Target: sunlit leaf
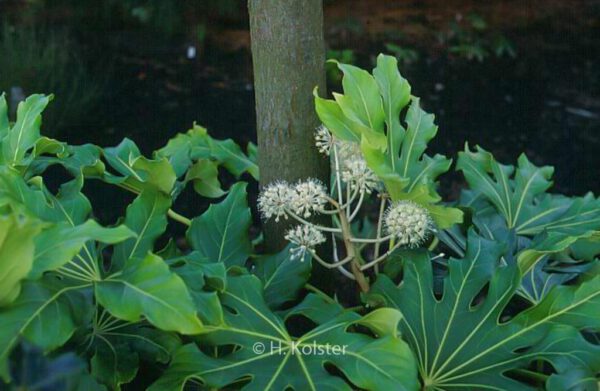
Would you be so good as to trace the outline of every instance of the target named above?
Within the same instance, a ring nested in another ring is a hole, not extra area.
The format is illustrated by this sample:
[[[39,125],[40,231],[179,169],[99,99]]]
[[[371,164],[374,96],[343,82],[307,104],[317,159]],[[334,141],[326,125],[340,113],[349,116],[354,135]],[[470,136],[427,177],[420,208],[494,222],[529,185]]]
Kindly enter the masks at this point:
[[[441,199],[436,189],[437,177],[449,169],[451,161],[440,155],[432,157],[425,154],[428,142],[437,134],[437,127],[434,123],[434,117],[421,109],[419,99],[410,95],[410,86],[398,71],[397,60],[390,56],[380,55],[372,75],[351,65],[337,64],[344,74],[343,82],[344,94],[333,93],[335,100],[327,100],[320,98],[314,92],[316,109],[322,123],[339,139],[359,143],[368,165],[383,182],[392,200],[410,200],[427,207],[438,228],[446,228],[462,221],[462,212],[458,209],[446,207],[440,204]],[[400,119],[408,106],[403,124]]]
[[[7,131],[1,141],[2,157],[2,163],[12,166],[18,165],[22,163],[27,153],[35,144],[40,137],[40,129],[42,121],[41,113],[53,98],[52,96],[36,95],[32,95],[19,104],[17,111],[17,120],[13,126]],[[2,120],[4,124],[2,127],[6,128],[6,121]],[[4,109],[1,110],[6,110],[6,107],[3,103]],[[0,117],[3,117],[0,113]]]
[[[35,249],[34,240],[35,236],[41,231],[44,226],[42,222],[29,216],[14,212],[6,216],[0,215],[0,307],[6,306],[14,301],[19,295],[21,288],[21,281],[25,278],[32,268],[34,261],[34,253]]]

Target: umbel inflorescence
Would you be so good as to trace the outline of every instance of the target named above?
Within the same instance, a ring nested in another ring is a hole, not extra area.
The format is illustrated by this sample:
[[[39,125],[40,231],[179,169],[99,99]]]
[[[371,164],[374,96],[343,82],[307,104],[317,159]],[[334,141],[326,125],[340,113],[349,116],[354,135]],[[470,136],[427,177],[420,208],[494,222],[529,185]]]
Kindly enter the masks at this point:
[[[291,250],[293,257],[302,261],[309,255],[327,268],[336,268],[347,277],[357,280],[363,288],[364,271],[373,267],[377,268],[392,252],[401,247],[413,248],[424,244],[434,230],[433,221],[428,211],[417,203],[408,200],[391,202],[380,179],[368,166],[357,143],[337,139],[322,125],[315,132],[315,144],[319,151],[331,159],[334,173],[330,192],[320,181],[311,178],[292,184],[282,181],[275,182],[265,187],[259,197],[258,206],[264,219],[293,219],[300,224],[287,231],[285,238],[294,245]],[[376,196],[379,200],[379,211],[374,235],[364,238],[356,237],[351,224],[360,217],[367,200]],[[332,240],[332,261],[326,261],[316,253],[315,248],[326,241],[329,235]],[[330,215],[332,226],[319,225],[309,220],[315,215]],[[372,248],[370,252],[365,251],[367,247]]]

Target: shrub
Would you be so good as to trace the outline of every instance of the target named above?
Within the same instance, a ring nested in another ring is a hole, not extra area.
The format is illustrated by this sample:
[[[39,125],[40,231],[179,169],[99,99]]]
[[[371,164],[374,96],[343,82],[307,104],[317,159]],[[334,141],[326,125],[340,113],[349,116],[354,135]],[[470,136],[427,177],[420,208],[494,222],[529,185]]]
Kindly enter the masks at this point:
[[[592,342],[600,328],[600,278],[598,272],[600,200],[591,195],[573,198],[550,193],[552,168],[535,166],[523,154],[515,166],[497,163],[487,150],[467,146],[459,154],[456,168],[464,173],[468,186],[455,203],[443,202],[437,190],[437,178],[452,167],[450,158],[424,153],[437,131],[433,116],[421,109],[392,57],[381,55],[372,73],[341,63],[344,92],[327,101],[315,95],[316,109],[324,126],[317,131],[317,147],[333,160],[335,168],[330,187],[308,179],[297,184],[280,183],[267,186],[258,203],[265,218],[295,219],[301,224],[286,234],[291,244],[277,254],[257,254],[248,232],[252,222],[244,181],[223,190],[218,171],[258,178],[254,144],[244,152],[232,140],[214,140],[199,125],[172,139],[149,158],[142,156],[134,142],[126,139],[116,147],[74,146],[40,135],[41,114],[52,97],[34,94],[19,106],[16,123],[8,124],[6,99],[0,97],[0,377],[25,387],[31,384],[16,371],[31,354],[32,345],[47,353],[41,374],[60,363],[72,369],[68,377],[55,377],[57,389],[117,389],[129,383],[155,390],[176,390],[193,384],[212,389],[364,389],[369,390],[596,389],[600,348]],[[106,228],[94,220],[92,205],[82,191],[85,181],[98,180],[137,195],[118,224]],[[332,266],[363,290],[358,304],[348,308],[309,283],[313,260]],[[224,197],[192,220],[177,213],[177,197],[190,182],[201,197]],[[185,247],[171,239],[158,248],[157,239],[165,239],[168,218],[187,227]],[[47,188],[44,177],[51,166],[61,167],[71,177],[55,193]],[[334,260],[323,259],[316,246],[327,239],[332,244]],[[310,222],[317,213],[331,216],[330,226]],[[364,213],[362,207],[377,199],[379,214]]]

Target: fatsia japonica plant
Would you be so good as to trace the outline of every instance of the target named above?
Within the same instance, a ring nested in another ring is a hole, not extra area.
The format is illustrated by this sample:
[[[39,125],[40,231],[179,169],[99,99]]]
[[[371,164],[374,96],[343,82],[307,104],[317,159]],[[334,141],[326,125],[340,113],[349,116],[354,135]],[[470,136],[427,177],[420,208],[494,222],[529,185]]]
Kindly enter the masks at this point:
[[[480,146],[458,153],[455,169],[463,173],[468,185],[456,201],[442,200],[437,179],[452,168],[452,159],[426,153],[427,145],[438,131],[432,115],[425,112],[391,56],[380,55],[372,73],[347,64],[337,64],[343,75],[343,93],[333,93],[332,101],[314,94],[316,111],[323,125],[315,132],[315,147],[331,162],[332,174],[328,184],[309,178],[296,183],[278,182],[264,186],[255,208],[247,202],[247,180],[258,180],[255,145],[249,144],[245,152],[231,140],[215,140],[199,125],[175,137],[148,157],[128,138],[115,147],[71,145],[40,135],[42,113],[53,97],[35,94],[19,105],[15,123],[9,123],[5,98],[0,96],[0,376],[5,386],[20,389],[94,390],[149,389],[153,391],[194,389],[295,390],[597,390],[600,367],[600,277],[597,257],[600,252],[600,200],[591,194],[575,198],[550,193],[552,168],[536,166],[522,155],[515,166],[502,164]],[[134,195],[122,218],[108,225],[98,222],[86,185],[94,181]],[[252,209],[278,224],[294,222],[285,235],[290,244],[277,254],[260,253],[261,234],[251,233]],[[342,278],[337,290],[361,293],[342,300],[312,285],[313,263],[325,266],[314,271]],[[182,216],[179,199],[189,188],[214,202],[200,215]],[[177,237],[175,224],[185,227],[185,238]]]

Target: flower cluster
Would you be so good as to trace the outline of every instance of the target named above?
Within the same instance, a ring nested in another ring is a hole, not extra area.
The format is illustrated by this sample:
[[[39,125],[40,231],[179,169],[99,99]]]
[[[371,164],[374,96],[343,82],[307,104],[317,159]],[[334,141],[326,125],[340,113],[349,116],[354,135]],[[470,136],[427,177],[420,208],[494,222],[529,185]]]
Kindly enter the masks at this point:
[[[411,201],[400,201],[391,205],[386,212],[384,219],[385,226],[388,234],[397,238],[399,244],[411,247],[416,247],[423,243],[428,237],[433,227],[433,222],[427,210],[421,206]]]
[[[335,165],[335,190],[330,196],[325,186],[317,180],[310,179],[292,184],[282,181],[267,186],[259,196],[258,206],[265,220],[274,217],[276,222],[282,217],[286,218],[290,217],[302,223],[286,232],[285,239],[292,244],[290,251],[292,259],[304,261],[307,254],[312,255],[312,259],[329,268],[336,268],[347,277],[354,279],[360,284],[365,285],[363,271],[383,261],[399,247],[416,247],[424,243],[433,230],[433,221],[428,211],[423,207],[411,201],[397,201],[386,208],[390,195],[381,194],[376,238],[355,238],[349,226],[358,215],[364,202],[373,191],[383,192],[383,184],[375,173],[370,169],[358,142],[339,140],[325,127],[321,126],[315,132],[316,145],[320,152],[331,157]],[[368,243],[375,246],[373,259],[364,265],[354,264],[351,273],[348,269],[348,262],[357,262],[354,255],[348,255],[343,259],[338,259],[337,244],[342,241],[346,249],[346,254],[361,253],[361,247]],[[315,247],[326,241],[325,233],[331,233],[333,244],[333,261],[327,261],[315,252]],[[316,225],[306,219],[316,214],[326,214],[331,216],[332,226]],[[382,245],[389,249],[382,255],[379,251]],[[384,227],[386,233],[383,237]]]
[[[286,232],[285,239],[296,245],[296,247],[292,248],[290,251],[292,255],[292,259],[299,259],[303,262],[307,252],[312,251],[318,245],[326,241],[326,239],[324,235],[312,225],[305,224],[294,227]]]
[[[258,201],[258,207],[265,219],[268,219],[274,216],[276,222],[282,217],[287,218],[288,214],[292,213],[303,218],[307,218],[316,213],[324,212],[327,201],[327,193],[326,189],[322,183],[314,179],[308,179],[293,186],[284,181],[276,182],[267,186],[260,195]]]
[[[334,138],[330,132],[325,126],[321,125],[316,129],[315,134],[315,144],[319,152],[329,156],[334,143]]]
[[[355,157],[355,158],[344,161],[344,166],[341,171],[341,176],[343,181],[358,189],[361,192],[369,194],[375,189],[379,188],[379,179],[372,170],[368,168],[366,161],[361,157]]]
[[[288,218],[287,217],[286,207],[287,209],[291,203],[293,192],[289,184],[284,181],[278,181],[267,186],[261,193],[258,200],[258,209],[266,220],[274,216],[277,223],[280,217]]]
[[[306,218],[310,217],[313,213],[320,213],[324,211],[324,207],[327,202],[327,193],[323,184],[315,179],[308,179],[307,181],[301,182],[295,185],[291,201],[291,208],[294,213],[303,217]]]
[[[362,193],[370,194],[375,189],[379,187],[380,183],[379,179],[375,174],[368,166],[363,156],[358,143],[336,139],[326,127],[320,126],[315,133],[315,143],[319,152],[329,156],[333,148],[337,156],[341,178],[347,185],[354,188]]]

